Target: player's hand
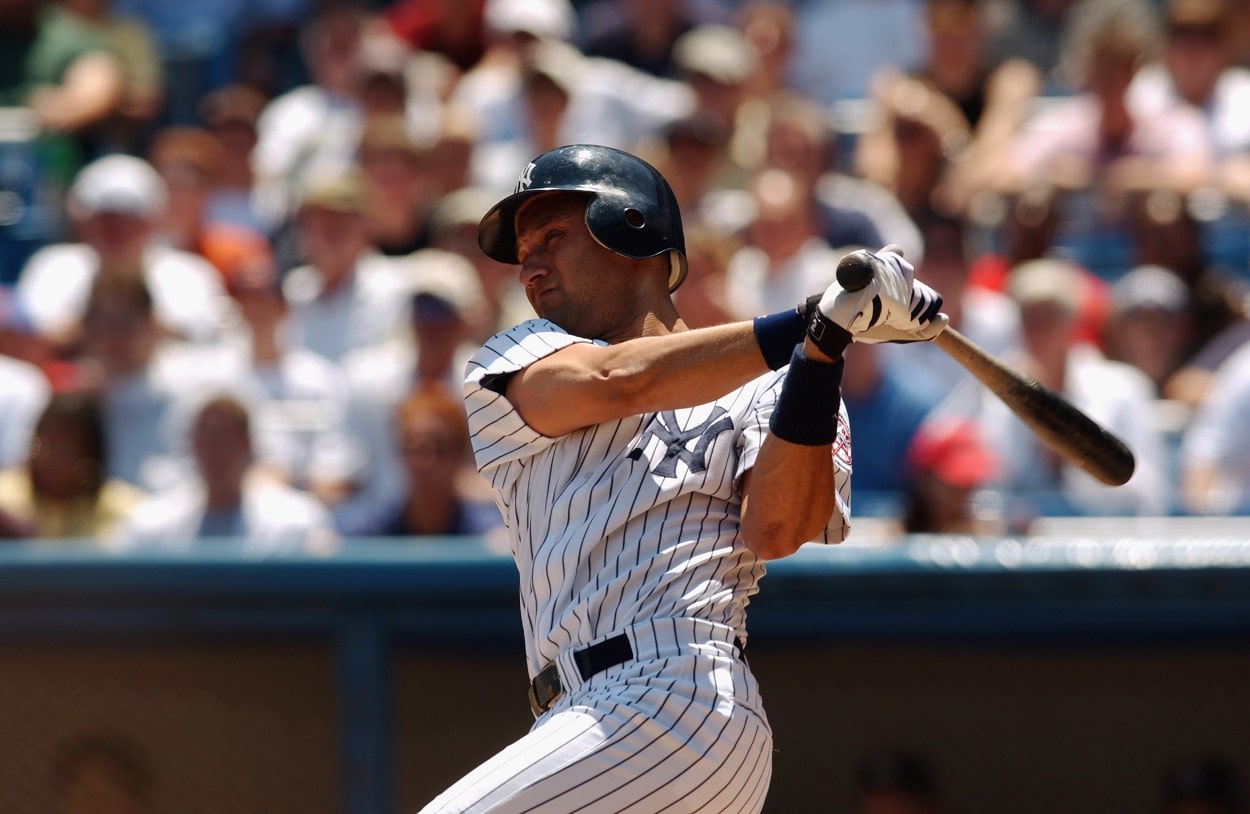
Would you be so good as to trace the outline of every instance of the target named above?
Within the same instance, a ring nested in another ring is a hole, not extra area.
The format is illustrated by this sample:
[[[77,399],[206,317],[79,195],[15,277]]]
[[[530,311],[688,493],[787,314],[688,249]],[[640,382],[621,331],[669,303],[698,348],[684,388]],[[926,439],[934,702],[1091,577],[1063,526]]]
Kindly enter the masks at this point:
[[[824,319],[848,332],[854,341],[867,343],[928,341],[937,336],[947,325],[948,317],[940,312],[943,299],[937,291],[916,280],[913,266],[903,258],[901,250],[891,245],[878,252],[859,251],[865,264],[872,270],[872,277],[864,287],[857,290],[846,290],[836,281],[829,286],[821,297],[817,310]]]

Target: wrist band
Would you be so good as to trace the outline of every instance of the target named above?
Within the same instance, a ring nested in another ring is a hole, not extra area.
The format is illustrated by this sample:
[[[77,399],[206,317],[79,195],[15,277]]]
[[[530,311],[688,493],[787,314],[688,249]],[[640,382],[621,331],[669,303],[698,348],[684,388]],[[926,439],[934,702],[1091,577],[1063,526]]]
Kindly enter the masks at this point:
[[[772,434],[788,442],[809,446],[829,445],[836,440],[840,399],[840,385],[845,361],[840,358],[835,362],[813,361],[803,354],[801,346],[793,350],[790,365],[770,418],[770,430]]]
[[[852,342],[852,334],[844,328],[828,319],[819,309],[813,309],[806,328],[806,336],[824,353],[834,359],[840,358],[843,352]]]
[[[753,330],[761,352],[770,370],[777,370],[790,363],[791,355],[797,345],[803,341],[807,325],[807,313],[797,308],[790,311],[780,312],[755,318],[753,322]]]

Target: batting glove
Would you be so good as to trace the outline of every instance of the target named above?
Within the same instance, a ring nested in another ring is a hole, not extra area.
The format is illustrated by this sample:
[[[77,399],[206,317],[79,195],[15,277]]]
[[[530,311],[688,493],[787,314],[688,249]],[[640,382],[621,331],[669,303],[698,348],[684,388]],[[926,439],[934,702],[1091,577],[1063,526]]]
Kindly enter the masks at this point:
[[[948,317],[940,312],[943,300],[940,294],[930,287],[916,280],[914,268],[895,246],[888,246],[876,253],[860,250],[872,273],[872,277],[862,289],[847,291],[835,280],[822,295],[809,324],[809,336],[819,345],[826,334],[838,334],[833,325],[850,334],[854,341],[866,343],[928,341],[937,336],[948,325]]]

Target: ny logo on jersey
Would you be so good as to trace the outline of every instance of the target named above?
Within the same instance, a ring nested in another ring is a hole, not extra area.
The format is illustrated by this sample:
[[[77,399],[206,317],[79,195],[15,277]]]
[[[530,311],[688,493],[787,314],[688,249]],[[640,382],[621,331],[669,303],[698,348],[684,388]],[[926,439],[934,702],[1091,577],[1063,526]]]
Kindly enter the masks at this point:
[[[535,168],[535,162],[530,162],[526,167],[519,178],[514,190],[514,194],[528,189],[533,184],[532,173]]]
[[[691,473],[706,471],[708,448],[717,435],[733,429],[733,422],[722,407],[714,406],[708,418],[699,425],[684,430],[680,427],[674,411],[659,412],[628,456],[632,461],[641,458],[644,448],[653,437],[666,446],[665,455],[651,471],[655,474],[662,477],[676,477],[678,460],[685,463]],[[691,440],[695,440],[694,448],[690,449],[687,445]]]

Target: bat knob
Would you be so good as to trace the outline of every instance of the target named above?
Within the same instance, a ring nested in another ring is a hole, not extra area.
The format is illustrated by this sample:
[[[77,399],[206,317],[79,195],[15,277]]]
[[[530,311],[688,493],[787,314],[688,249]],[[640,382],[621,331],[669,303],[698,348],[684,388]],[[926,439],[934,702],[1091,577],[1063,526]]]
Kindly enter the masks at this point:
[[[839,284],[845,291],[855,291],[863,289],[871,282],[873,274],[872,262],[866,251],[860,250],[846,255],[837,263],[836,277]]]

